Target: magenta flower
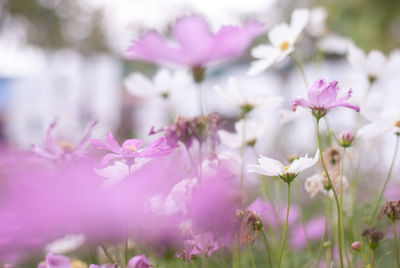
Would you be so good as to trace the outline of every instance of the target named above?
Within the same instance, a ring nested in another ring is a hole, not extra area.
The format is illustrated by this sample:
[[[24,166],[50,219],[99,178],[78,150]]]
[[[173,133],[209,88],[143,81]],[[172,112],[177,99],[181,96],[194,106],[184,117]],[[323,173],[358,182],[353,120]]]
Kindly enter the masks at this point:
[[[352,130],[346,130],[348,131],[343,131],[339,134],[338,141],[339,145],[343,147],[350,147],[354,140],[354,134]]]
[[[89,141],[93,147],[97,149],[112,151],[113,152],[105,155],[101,162],[101,166],[105,166],[111,161],[117,159],[123,159],[127,165],[132,165],[135,161],[136,158],[151,158],[163,156],[170,154],[172,152],[172,148],[167,145],[164,137],[159,138],[147,147],[141,150],[140,148],[142,144],[141,140],[137,139],[129,139],[123,142],[121,147],[115,139],[114,140],[113,134],[110,132],[105,135],[106,143],[99,139],[93,138]]]
[[[344,101],[348,100],[351,96],[352,91],[350,88],[347,93],[344,97],[337,99],[337,93],[339,89],[337,85],[338,83],[337,81],[333,81],[327,84],[323,79],[318,79],[313,83],[309,89],[307,94],[308,100],[302,98],[298,98],[292,101],[292,110],[296,111],[297,107],[299,106],[311,109],[315,117],[320,118],[322,117],[330,110],[340,106],[348,108],[353,109],[358,112],[360,111],[360,108]]]
[[[61,255],[56,255],[51,252],[48,252],[46,256],[46,258],[45,262],[42,262],[38,264],[37,268],[70,268],[71,266],[69,258],[65,256]]]
[[[211,33],[207,23],[202,16],[189,16],[178,19],[172,27],[172,35],[178,44],[172,44],[157,32],[153,31],[148,32],[130,46],[127,51],[127,57],[131,59],[148,61],[155,63],[170,63],[187,66],[191,68],[203,66],[210,62],[238,56],[242,54],[247,48],[253,38],[261,33],[262,28],[261,24],[253,22],[247,23],[241,27],[237,26],[222,26],[217,33]]]
[[[142,254],[140,255],[135,256],[129,260],[128,264],[128,268],[150,268],[150,264],[148,260],[145,256],[145,255]]]
[[[84,157],[86,151],[85,147],[89,140],[91,135],[91,131],[98,121],[96,120],[91,123],[87,128],[84,135],[80,141],[76,146],[63,140],[54,140],[52,136],[52,130],[56,125],[56,121],[52,122],[47,129],[45,139],[42,146],[35,144],[31,146],[34,153],[39,156],[47,159],[59,161],[70,160],[74,158]]]
[[[188,238],[183,241],[183,248],[178,252],[176,256],[180,258],[184,261],[188,263],[192,260],[202,255],[209,257],[211,257],[212,253],[219,249],[219,245],[212,234],[208,232],[203,234],[194,235],[190,235]]]

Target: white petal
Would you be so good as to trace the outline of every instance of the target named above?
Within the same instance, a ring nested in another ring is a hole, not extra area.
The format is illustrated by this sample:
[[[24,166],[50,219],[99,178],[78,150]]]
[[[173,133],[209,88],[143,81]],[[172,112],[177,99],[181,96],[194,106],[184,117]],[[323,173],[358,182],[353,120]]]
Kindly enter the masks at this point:
[[[368,73],[366,74],[371,75],[376,77],[379,76],[382,72],[386,64],[387,60],[383,53],[380,51],[376,50],[372,50],[368,55],[366,61],[366,69]]]
[[[147,77],[140,73],[133,73],[126,78],[124,82],[124,85],[129,93],[135,96],[137,96],[145,98],[151,97],[157,94],[156,90],[154,86],[150,80]]]
[[[292,43],[295,41],[296,37],[294,36],[292,31],[286,23],[285,23],[275,26],[268,34],[268,36],[270,41],[273,46],[279,49],[284,42]]]
[[[251,54],[254,57],[260,59],[270,58],[276,55],[277,54],[277,50],[275,47],[268,45],[260,45],[252,49]]]
[[[298,10],[294,10],[294,11],[292,14],[290,27],[295,37],[296,40],[297,38],[297,36],[302,32],[304,28],[307,24],[309,19],[310,12],[306,9],[296,9]]]
[[[262,175],[271,176],[276,176],[277,174],[271,172],[266,170],[262,167],[259,165],[254,164],[251,164],[247,165],[247,172],[252,173],[257,173]]]
[[[365,72],[366,60],[366,56],[364,52],[359,48],[352,44],[350,45],[349,46],[348,51],[347,58],[349,62],[352,67],[361,71]]]
[[[302,157],[293,161],[289,168],[287,172],[296,174],[309,168],[316,164],[319,158],[319,151],[318,149],[314,157],[315,158],[308,158],[306,153],[305,157]]]
[[[391,128],[387,125],[383,123],[379,122],[374,122],[369,124],[368,124],[360,128],[357,133],[357,136],[361,138],[371,139],[379,136],[390,130]]]
[[[276,57],[272,57],[268,59],[258,60],[251,62],[251,66],[249,70],[248,69],[247,74],[251,76],[256,75],[261,73],[271,66],[273,64],[276,62],[278,54]]]
[[[234,133],[229,132],[224,130],[220,130],[219,129],[218,134],[223,144],[233,149],[239,148],[241,146],[242,142],[242,137],[240,134]]]
[[[260,155],[258,161],[261,167],[269,174],[271,174],[268,176],[275,176],[281,174],[282,174],[285,172],[285,168],[283,164],[279,161],[262,155]]]

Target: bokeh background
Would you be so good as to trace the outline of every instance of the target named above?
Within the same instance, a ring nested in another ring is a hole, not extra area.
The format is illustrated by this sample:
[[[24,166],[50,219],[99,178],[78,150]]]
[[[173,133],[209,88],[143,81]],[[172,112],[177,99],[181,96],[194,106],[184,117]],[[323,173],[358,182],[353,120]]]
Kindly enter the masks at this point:
[[[302,44],[300,56],[305,63],[317,62],[323,58],[327,59],[329,72],[343,77],[348,67],[344,56],[348,37],[364,50],[379,49],[387,54],[400,45],[400,0],[340,0],[318,1],[268,0],[167,0],[120,0],[116,1],[100,0],[0,0],[0,140],[24,148],[41,141],[46,125],[55,119],[59,120],[58,133],[69,139],[78,139],[89,121],[98,118],[101,122],[94,132],[99,135],[110,129],[117,131],[119,137],[144,136],[151,125],[161,126],[165,121],[164,113],[151,105],[126,93],[123,84],[124,78],[133,71],[139,71],[151,76],[157,70],[154,65],[138,62],[126,61],[123,56],[125,49],[146,30],[153,29],[166,33],[175,19],[188,14],[200,14],[206,17],[214,30],[223,24],[234,24],[253,19],[263,22],[267,29],[278,23],[288,20],[293,9],[301,7],[313,8],[321,7],[325,10],[316,17],[314,25],[320,25],[324,38],[336,36],[335,42],[320,40],[321,53],[309,49],[306,41]],[[249,84],[257,83],[280,95],[300,83],[289,79],[294,66],[285,64],[252,80]],[[244,76],[251,58],[248,52],[246,58],[225,64],[209,74],[209,86],[225,82],[227,77],[233,74]],[[228,120],[236,115],[213,97],[211,92],[208,111],[218,110]],[[191,93],[182,92],[183,100],[180,114],[189,116],[197,113],[185,94]],[[255,42],[268,41],[265,34]],[[356,80],[352,77],[349,83]]]

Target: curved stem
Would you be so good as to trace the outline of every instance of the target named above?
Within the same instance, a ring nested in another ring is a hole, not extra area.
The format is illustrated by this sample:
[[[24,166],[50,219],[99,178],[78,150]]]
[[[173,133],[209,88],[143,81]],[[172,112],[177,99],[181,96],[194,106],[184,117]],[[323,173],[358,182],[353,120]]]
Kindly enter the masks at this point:
[[[261,232],[264,242],[267,252],[267,256],[269,267],[273,267],[271,258],[270,253],[270,249],[268,241],[265,233],[263,229],[261,229]]]
[[[317,117],[316,122],[316,128],[317,140],[320,157],[321,162],[324,172],[325,172],[328,179],[329,184],[334,195],[335,203],[336,201],[337,213],[337,236],[339,251],[340,260],[340,264],[341,268],[345,267],[344,266],[343,261],[342,247],[341,234],[340,228],[341,218],[341,211],[339,202],[337,194],[331,179],[328,171],[323,157],[323,153],[320,139],[319,126],[319,120]]]
[[[395,224],[396,219],[394,218],[392,219],[393,227],[394,242],[396,254],[397,267],[400,268],[400,260],[398,244],[397,240],[396,223]]]
[[[250,260],[253,268],[256,268],[256,266],[252,252],[251,247],[249,243],[247,243],[247,244],[249,255]]]
[[[371,220],[376,218],[376,215],[380,206],[380,204],[382,200],[383,194],[388,183],[391,177],[392,172],[396,158],[398,150],[399,139],[400,135],[396,133],[396,138],[395,149],[390,167],[386,178],[383,186],[380,192],[373,212],[368,222],[372,221]]]
[[[345,146],[343,149],[343,154],[341,162],[340,173],[340,207],[341,221],[340,226],[341,224],[341,237],[344,244],[344,251],[348,267],[351,267],[351,264],[347,249],[345,236],[343,218],[343,174],[344,170],[343,165],[344,167],[344,162],[346,150]]]
[[[290,206],[290,183],[286,183],[288,184],[288,191],[287,206],[286,217],[285,224],[282,237],[282,241],[279,258],[278,264],[278,268],[280,268],[281,264],[282,257],[285,245],[286,235],[287,231],[288,221]]]

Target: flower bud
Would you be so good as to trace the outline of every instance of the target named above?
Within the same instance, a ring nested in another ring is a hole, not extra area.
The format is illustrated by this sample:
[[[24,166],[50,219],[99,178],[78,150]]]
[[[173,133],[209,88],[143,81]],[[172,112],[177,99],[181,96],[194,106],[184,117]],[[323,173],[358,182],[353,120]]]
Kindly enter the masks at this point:
[[[345,131],[342,131],[339,136],[338,142],[340,146],[345,147],[350,147],[354,139],[354,135],[353,131],[349,130]]]
[[[356,241],[351,244],[351,248],[355,251],[360,251],[361,249],[361,242],[357,241]]]

